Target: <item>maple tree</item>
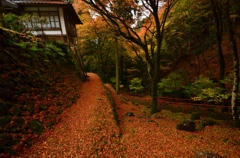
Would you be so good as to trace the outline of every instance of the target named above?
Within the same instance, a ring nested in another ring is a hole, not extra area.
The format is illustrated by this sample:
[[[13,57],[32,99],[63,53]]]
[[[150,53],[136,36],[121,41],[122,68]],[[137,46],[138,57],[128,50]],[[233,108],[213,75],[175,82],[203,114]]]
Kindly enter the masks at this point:
[[[237,37],[237,29],[236,25],[239,21],[235,18],[240,15],[238,11],[239,7],[239,2],[235,1],[221,1],[215,0],[207,1],[183,0],[182,3],[177,6],[172,15],[169,21],[170,24],[167,27],[164,46],[167,50],[167,51],[172,53],[176,60],[181,58],[182,56],[190,54],[194,60],[194,65],[189,61],[190,65],[195,68],[195,76],[205,75],[210,78],[214,77],[219,84],[221,91],[219,91],[219,94],[224,95],[227,93],[232,96],[232,107],[233,117],[234,123],[239,121],[234,119],[239,117],[236,111],[236,99],[238,95],[237,82],[238,84],[238,70],[237,45],[236,41]],[[205,51],[211,47],[215,46],[216,42],[216,50],[217,54],[216,57],[218,60],[216,69],[219,72],[214,74],[212,72],[206,74],[203,69],[201,65],[205,65],[205,69],[209,69],[211,71],[209,65],[211,64],[206,60]],[[233,52],[233,57],[234,61],[230,63],[232,68],[233,66],[232,72],[236,74],[232,77],[233,81],[232,83],[234,91],[230,92],[231,90],[230,88],[226,89],[225,82],[227,77],[224,76],[228,74],[226,67],[229,67],[229,62],[224,62],[227,60],[227,56],[222,53]],[[228,42],[232,44],[227,51],[224,47]],[[202,64],[200,61],[201,55],[204,60]],[[226,41],[226,36],[231,37]],[[221,109],[226,111],[228,107]],[[228,19],[229,15],[232,18]],[[192,54],[196,54],[193,57]]]
[[[120,82],[123,83],[125,79],[123,74],[125,73],[124,66],[118,66],[122,63],[131,60],[131,58],[126,49],[128,48],[124,39],[125,38],[117,37],[116,38],[114,30],[110,28],[101,16],[94,17],[94,16],[92,11],[88,9],[87,4],[82,1],[77,1],[73,4],[84,24],[78,28],[79,41],[79,45],[87,71],[91,71],[97,73],[101,78],[105,82],[111,82],[116,84],[116,92],[118,92]],[[114,73],[115,70],[115,75]]]
[[[92,10],[96,11],[96,16],[98,15],[102,16],[111,28],[115,30],[117,36],[119,35],[137,45],[143,50],[148,69],[149,74],[151,82],[152,108],[152,114],[158,112],[157,105],[157,84],[159,80],[160,72],[161,46],[162,46],[163,36],[165,29],[165,23],[169,13],[174,6],[179,0],[166,0],[162,1],[156,0],[142,0],[138,1],[132,0],[121,0],[123,1],[107,0],[98,1],[90,0],[82,0],[91,6]],[[144,17],[149,21],[147,25],[142,25],[138,22]],[[138,32],[140,28],[144,28],[143,36],[139,35]]]

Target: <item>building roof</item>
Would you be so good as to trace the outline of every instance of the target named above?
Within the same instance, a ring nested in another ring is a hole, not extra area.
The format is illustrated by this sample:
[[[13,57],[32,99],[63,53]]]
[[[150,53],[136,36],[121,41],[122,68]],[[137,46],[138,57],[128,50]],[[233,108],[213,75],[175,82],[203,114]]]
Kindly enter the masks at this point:
[[[1,0],[2,6],[6,8],[17,8],[18,7],[17,4],[16,4],[12,2],[10,1],[12,0]]]
[[[24,5],[31,4],[29,5],[34,4],[52,4],[50,5],[55,4],[60,5],[64,5],[71,4],[67,1],[61,0],[11,0],[15,3],[20,4],[26,4]]]

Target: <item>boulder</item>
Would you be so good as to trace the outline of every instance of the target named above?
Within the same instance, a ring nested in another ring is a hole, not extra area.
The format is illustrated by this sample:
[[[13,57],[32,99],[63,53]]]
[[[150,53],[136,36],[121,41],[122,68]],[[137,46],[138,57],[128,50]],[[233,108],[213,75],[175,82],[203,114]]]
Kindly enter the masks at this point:
[[[192,132],[194,131],[196,127],[196,123],[190,120],[185,120],[181,123],[176,125],[176,129],[181,130]]]
[[[134,112],[128,112],[124,115],[131,117],[129,116],[136,116],[132,113]]]

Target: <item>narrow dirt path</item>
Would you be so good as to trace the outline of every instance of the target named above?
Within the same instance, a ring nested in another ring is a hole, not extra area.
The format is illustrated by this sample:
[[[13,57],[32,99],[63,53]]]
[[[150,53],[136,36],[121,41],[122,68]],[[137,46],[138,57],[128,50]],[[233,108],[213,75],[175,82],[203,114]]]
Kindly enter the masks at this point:
[[[41,135],[36,143],[30,148],[25,149],[22,155],[16,157],[33,157],[44,158],[42,157],[60,158],[73,157],[71,158],[84,157],[95,157],[99,155],[104,155],[108,157],[113,157],[117,156],[116,145],[119,149],[118,141],[119,137],[119,129],[113,117],[112,109],[106,94],[106,90],[102,84],[99,78],[96,74],[89,73],[90,79],[89,81],[83,84],[80,94],[80,98],[77,103],[62,113],[60,123],[55,126],[52,130],[45,133]]]

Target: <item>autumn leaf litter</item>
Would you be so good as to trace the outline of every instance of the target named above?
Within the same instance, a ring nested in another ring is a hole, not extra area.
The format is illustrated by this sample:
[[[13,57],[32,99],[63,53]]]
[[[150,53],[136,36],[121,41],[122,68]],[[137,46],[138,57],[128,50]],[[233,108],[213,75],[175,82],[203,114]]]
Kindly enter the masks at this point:
[[[64,111],[61,115],[61,121],[50,130],[42,134],[31,148],[24,148],[23,153],[15,157],[41,157],[61,158],[70,157],[74,158],[97,157],[107,157],[111,158],[116,157],[160,157],[194,157],[198,152],[207,151],[218,154],[224,157],[240,157],[240,132],[239,130],[217,125],[193,132],[178,131],[175,127],[178,122],[170,118],[164,117],[161,113],[151,116],[149,114],[145,107],[141,105],[136,106],[129,102],[124,102],[118,98],[112,87],[108,83],[104,86],[96,74],[89,73],[90,80],[84,83],[80,91],[80,98],[77,103]],[[116,109],[118,116],[119,125],[117,125],[109,99],[107,96],[107,90],[109,90],[116,105]],[[125,114],[131,111],[135,116],[129,116]]]

